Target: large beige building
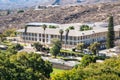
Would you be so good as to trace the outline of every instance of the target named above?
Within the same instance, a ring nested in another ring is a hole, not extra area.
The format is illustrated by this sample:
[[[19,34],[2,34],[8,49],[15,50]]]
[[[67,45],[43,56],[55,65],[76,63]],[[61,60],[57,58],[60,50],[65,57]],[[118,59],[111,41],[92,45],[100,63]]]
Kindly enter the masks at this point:
[[[105,43],[106,41],[108,28],[107,27],[108,24],[104,22],[97,22],[93,23],[77,23],[65,24],[61,24],[47,23],[29,23],[27,24],[28,28],[27,27],[27,32],[26,34],[24,33],[25,29],[21,29],[17,31],[21,34],[17,35],[21,38],[21,41],[29,42],[30,43],[37,42],[44,43],[44,42],[49,45],[50,44],[52,39],[55,38],[56,38],[60,39],[60,35],[59,30],[62,29],[63,29],[64,33],[63,34],[63,45],[65,42],[65,34],[66,34],[65,30],[71,26],[74,26],[74,30],[70,30],[68,36],[68,40],[67,47],[71,48],[75,46],[77,45],[75,44],[81,43],[90,44],[94,42],[100,42],[101,44],[101,48],[105,48]],[[114,31],[115,29],[115,38],[118,39],[120,38],[120,25],[116,26],[115,25]],[[81,31],[80,30],[80,26],[82,25],[87,25],[93,28],[91,29],[93,30]],[[44,36],[44,31],[42,27],[42,25],[43,25],[46,24],[48,26],[45,31],[45,35]],[[55,26],[58,28],[49,28],[49,25],[50,26]]]

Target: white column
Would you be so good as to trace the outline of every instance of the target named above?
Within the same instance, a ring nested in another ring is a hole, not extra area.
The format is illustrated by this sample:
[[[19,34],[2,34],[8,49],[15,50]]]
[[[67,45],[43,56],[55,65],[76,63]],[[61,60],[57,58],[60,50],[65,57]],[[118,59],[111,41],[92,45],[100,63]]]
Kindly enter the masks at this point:
[[[39,42],[39,33],[37,33],[37,42]]]
[[[48,44],[52,43],[51,42],[51,35],[48,35]]]

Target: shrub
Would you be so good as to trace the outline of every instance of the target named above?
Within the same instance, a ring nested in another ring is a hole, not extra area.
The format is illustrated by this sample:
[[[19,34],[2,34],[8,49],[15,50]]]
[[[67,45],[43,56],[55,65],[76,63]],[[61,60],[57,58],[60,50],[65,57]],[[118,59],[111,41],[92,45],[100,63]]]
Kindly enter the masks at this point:
[[[92,30],[92,27],[90,27],[87,25],[84,25],[80,26],[80,31],[83,31]]]
[[[24,11],[25,10],[20,10],[16,13],[23,13]]]
[[[74,30],[75,29],[74,26],[70,26],[69,29],[70,30]]]
[[[82,53],[72,51],[66,50],[62,50],[64,49],[60,50],[60,54],[58,55],[65,56],[78,56],[83,57],[84,54]]]
[[[49,29],[50,28],[56,29],[58,27],[51,25],[49,25]]]

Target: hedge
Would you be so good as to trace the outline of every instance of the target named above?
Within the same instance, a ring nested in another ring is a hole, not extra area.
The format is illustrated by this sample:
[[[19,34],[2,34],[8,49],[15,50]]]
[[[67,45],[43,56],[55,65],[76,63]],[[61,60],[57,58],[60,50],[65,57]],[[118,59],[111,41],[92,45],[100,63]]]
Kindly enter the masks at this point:
[[[60,52],[59,56],[60,55],[67,56],[71,55],[72,56],[78,56],[82,57],[86,54],[81,53],[68,50],[65,50],[61,49]]]

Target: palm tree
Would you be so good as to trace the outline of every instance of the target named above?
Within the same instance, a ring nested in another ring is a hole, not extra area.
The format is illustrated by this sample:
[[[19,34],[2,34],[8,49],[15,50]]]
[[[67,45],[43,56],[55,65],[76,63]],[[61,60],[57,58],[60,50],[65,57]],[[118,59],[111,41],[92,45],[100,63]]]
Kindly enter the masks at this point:
[[[24,33],[25,33],[26,35],[27,31],[28,26],[26,24]]]
[[[66,36],[65,41],[65,49],[66,47],[67,41],[68,39],[69,29],[64,30],[66,31],[66,33],[65,38]]]
[[[62,44],[62,37],[64,32],[61,28],[59,31],[60,35],[60,40]]]
[[[44,24],[42,27],[44,31],[44,39],[45,37],[45,31],[47,27],[48,26]],[[43,40],[44,43],[44,47],[45,45],[45,38],[44,41]]]

